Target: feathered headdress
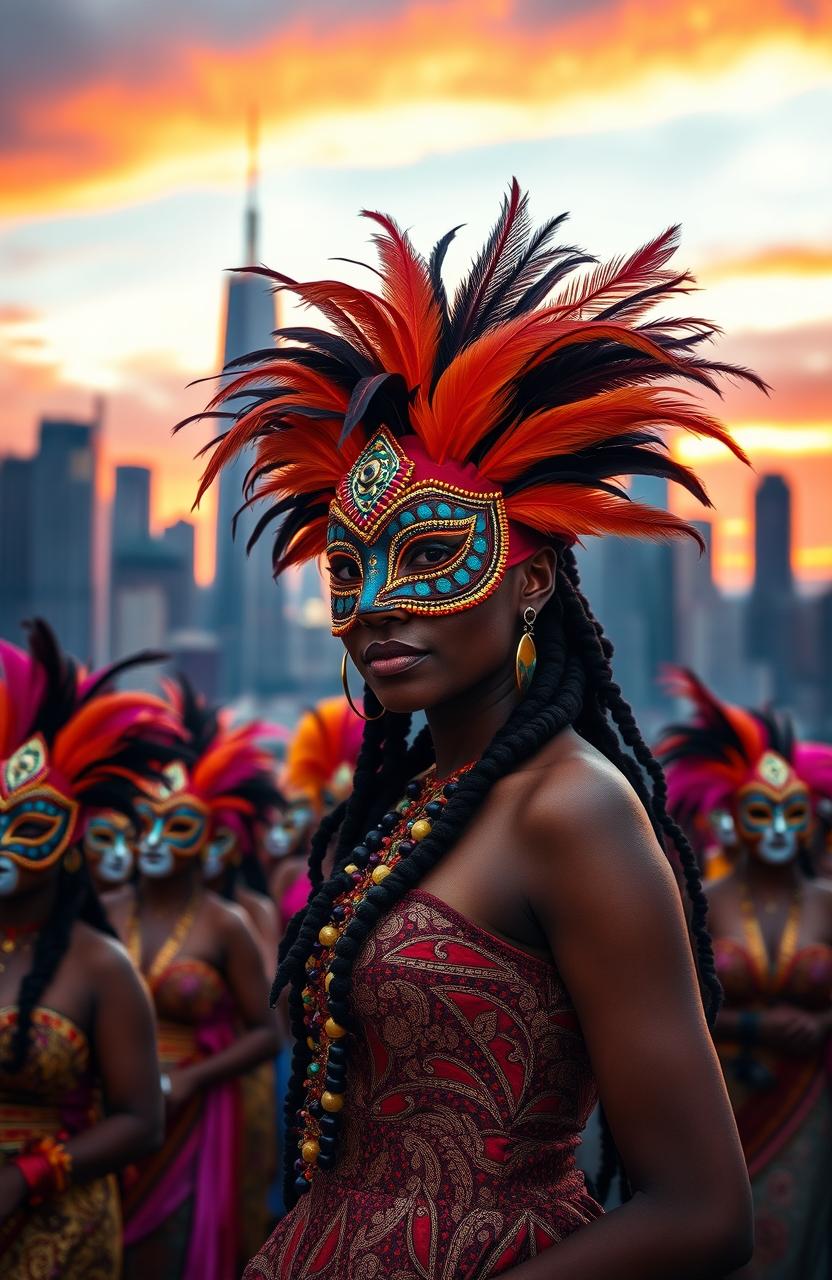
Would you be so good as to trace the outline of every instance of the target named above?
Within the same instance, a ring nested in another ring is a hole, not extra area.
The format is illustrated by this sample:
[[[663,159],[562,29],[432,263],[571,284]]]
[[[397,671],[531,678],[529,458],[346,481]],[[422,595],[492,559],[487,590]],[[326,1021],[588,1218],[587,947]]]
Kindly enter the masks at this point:
[[[319,815],[333,801],[343,798],[349,792],[362,740],[363,722],[352,710],[344,698],[334,697],[319,702],[301,717],[288,749],[282,782],[290,800],[302,797],[310,800]]]
[[[719,700],[691,671],[670,667],[662,680],[669,695],[688,700],[694,708],[690,722],[669,726],[657,745],[656,754],[666,770],[669,808],[686,825],[718,809],[730,809],[733,797],[756,776],[779,776],[783,787],[790,780],[805,783],[815,802],[822,797],[832,797],[832,747],[821,744],[797,742],[790,717],[780,712],[746,710]]]
[[[231,729],[222,710],[210,706],[195,692],[185,677],[165,683],[167,695],[183,726],[191,755],[190,765],[182,774],[182,788],[209,812],[215,828],[221,825],[230,828],[236,836],[243,855],[251,851],[258,828],[268,823],[271,811],[285,802],[276,784],[274,760],[263,745],[264,741],[284,736],[282,731],[259,721]]]
[[[275,521],[274,571],[316,557],[327,544],[327,512],[337,494],[344,501],[344,478],[382,426],[403,449],[418,480],[427,475],[503,500],[511,542],[499,565],[516,563],[546,537],[573,541],[591,533],[663,537],[697,533],[676,515],[629,499],[620,478],[641,475],[665,476],[710,506],[702,484],[692,471],[667,455],[665,437],[670,427],[717,439],[744,461],[748,460],[721,423],[700,409],[681,379],[715,390],[714,378],[725,373],[765,385],[747,370],[706,359],[700,350],[717,330],[698,317],[650,318],[656,305],[691,289],[692,276],[667,268],[679,235],[673,227],[633,254],[602,265],[575,247],[553,241],[566,215],[552,218],[533,232],[524,195],[514,180],[495,227],[450,304],[440,272],[456,228],[442,237],[426,262],[392,218],[370,211],[379,258],[377,293],[332,279],[302,283],[266,268],[252,268],[321,313],[333,330],[294,326],[277,331],[283,345],[253,353],[227,366],[225,384],[203,415],[232,421],[212,447],[197,502],[224,466],[250,445],[257,449],[246,487],[246,506],[261,499],[271,504],[254,529],[249,546]]]
[[[164,700],[146,693],[114,691],[112,682],[119,674],[139,664],[160,659],[162,655],[142,653],[90,674],[62,651],[48,624],[37,619],[28,626],[28,653],[0,640],[0,809],[8,814],[13,804],[36,791],[48,791],[56,800],[61,820],[56,826],[54,847],[34,861],[51,862],[78,837],[83,819],[94,809],[108,808],[131,814],[134,800],[161,776],[160,765],[176,756],[179,729]]]

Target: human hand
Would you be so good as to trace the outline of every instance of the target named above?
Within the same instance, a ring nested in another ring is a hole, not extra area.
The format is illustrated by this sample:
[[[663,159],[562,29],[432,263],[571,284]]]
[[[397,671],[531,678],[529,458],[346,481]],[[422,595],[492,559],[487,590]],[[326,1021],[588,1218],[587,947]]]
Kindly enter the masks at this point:
[[[791,1055],[799,1056],[807,1054],[819,1047],[829,1032],[830,1027],[826,1015],[820,1015],[788,1005],[779,1005],[760,1014],[759,1031],[760,1042],[770,1047]]]
[[[199,1082],[193,1071],[187,1068],[183,1068],[162,1076],[166,1109],[169,1114],[175,1114],[188,1104],[199,1089]]]
[[[25,1201],[28,1189],[22,1174],[15,1164],[7,1163],[0,1168],[0,1224],[14,1213]]]

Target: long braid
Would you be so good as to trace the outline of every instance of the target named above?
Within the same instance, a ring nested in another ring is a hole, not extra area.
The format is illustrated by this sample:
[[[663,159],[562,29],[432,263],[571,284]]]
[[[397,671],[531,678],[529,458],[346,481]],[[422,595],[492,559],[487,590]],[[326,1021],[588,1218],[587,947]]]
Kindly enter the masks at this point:
[[[567,726],[572,725],[626,775],[642,803],[660,840],[666,836],[678,850],[693,906],[692,929],[701,979],[714,1007],[719,992],[703,908],[704,900],[692,851],[666,810],[666,787],[661,768],[642,739],[630,709],[611,673],[612,646],[582,594],[574,554],[562,551],[555,598],[539,615],[536,635],[538,666],[531,688],[473,768],[464,775],[425,839],[379,884],[371,887],[337,942],[329,968],[332,977],[327,999],[332,1017],[347,1029],[354,1026],[350,997],[353,968],[363,946],[381,918],[438,863],[472,821],[497,781],[515,770]],[[285,1112],[290,1133],[298,1122],[310,1052],[306,1046],[301,995],[306,982],[306,961],[319,948],[318,931],[330,920],[333,904],[352,882],[342,868],[351,858],[353,846],[401,796],[408,781],[433,761],[433,747],[427,728],[405,749],[409,718],[387,714],[367,725],[351,798],[314,840],[318,874],[336,830],[340,828],[332,875],[314,890],[306,907],[291,923],[291,933],[282,949],[272,997],[290,983],[289,1011],[296,1042]],[[607,1126],[600,1191],[607,1192],[618,1167],[625,1193],[627,1181]],[[292,1149],[287,1147],[285,1194],[290,1205],[295,1199]]]
[[[22,980],[17,997],[18,1019],[6,1066],[8,1072],[15,1073],[21,1070],[28,1055],[33,1014],[41,997],[53,979],[69,947],[73,926],[79,918],[101,932],[115,936],[84,864],[77,872],[69,873],[62,863],[58,876],[57,890],[49,917],[37,937],[31,968]]]

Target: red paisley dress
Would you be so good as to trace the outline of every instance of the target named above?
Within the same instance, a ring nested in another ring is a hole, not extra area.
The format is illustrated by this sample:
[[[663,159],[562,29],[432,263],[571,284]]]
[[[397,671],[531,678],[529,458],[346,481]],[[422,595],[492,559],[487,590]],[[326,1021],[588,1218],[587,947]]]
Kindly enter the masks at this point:
[[[355,966],[353,996],[360,1029],[351,1053],[339,1160],[333,1170],[316,1172],[311,1189],[287,1215],[244,1273],[248,1280],[487,1280],[538,1254],[601,1214],[574,1162],[574,1151],[597,1096],[586,1051],[569,997],[552,963],[534,958],[471,923],[428,892],[412,889],[374,930]]]

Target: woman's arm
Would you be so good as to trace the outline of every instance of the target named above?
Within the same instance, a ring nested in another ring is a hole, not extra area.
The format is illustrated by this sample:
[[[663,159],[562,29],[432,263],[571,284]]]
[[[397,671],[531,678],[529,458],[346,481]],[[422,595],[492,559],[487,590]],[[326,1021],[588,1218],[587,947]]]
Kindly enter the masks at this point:
[[[244,1073],[261,1062],[275,1056],[280,1044],[275,1018],[269,1007],[269,990],[258,947],[252,935],[251,928],[240,909],[215,902],[214,908],[226,958],[225,975],[235,1003],[238,1015],[245,1028],[229,1047],[173,1074],[171,1098],[174,1105],[182,1104],[194,1091],[207,1088]]]
[[[681,903],[669,864],[657,844],[642,807],[619,772],[590,749],[580,747],[538,786],[520,820],[519,863],[531,905],[541,922],[579,1018],[607,1116],[634,1193],[632,1200],[510,1273],[519,1280],[690,1280],[722,1275],[742,1265],[750,1255],[752,1234],[750,1191],[743,1156],[719,1066],[704,1019]]]

